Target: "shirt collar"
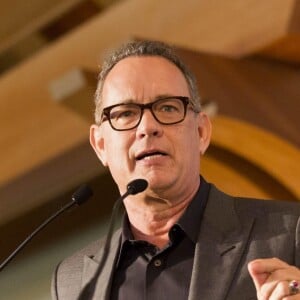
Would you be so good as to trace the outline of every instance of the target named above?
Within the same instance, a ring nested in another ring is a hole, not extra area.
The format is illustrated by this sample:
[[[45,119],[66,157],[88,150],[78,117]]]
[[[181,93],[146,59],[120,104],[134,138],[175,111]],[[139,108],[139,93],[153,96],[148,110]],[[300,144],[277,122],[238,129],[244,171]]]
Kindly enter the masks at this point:
[[[208,197],[210,186],[209,182],[208,184],[201,176],[200,184],[199,188],[190,204],[186,209],[184,213],[180,218],[176,224],[180,227],[191,240],[196,244],[197,240],[203,213],[205,208]]]

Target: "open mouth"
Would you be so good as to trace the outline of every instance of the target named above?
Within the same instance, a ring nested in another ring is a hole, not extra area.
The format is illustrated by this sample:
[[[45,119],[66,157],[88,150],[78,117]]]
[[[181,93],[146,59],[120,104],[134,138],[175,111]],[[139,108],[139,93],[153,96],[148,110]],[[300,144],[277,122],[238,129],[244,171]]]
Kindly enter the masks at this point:
[[[158,151],[152,151],[154,152],[150,152],[142,153],[136,157],[136,160],[140,160],[153,157],[158,156],[166,156],[166,153],[165,153]]]

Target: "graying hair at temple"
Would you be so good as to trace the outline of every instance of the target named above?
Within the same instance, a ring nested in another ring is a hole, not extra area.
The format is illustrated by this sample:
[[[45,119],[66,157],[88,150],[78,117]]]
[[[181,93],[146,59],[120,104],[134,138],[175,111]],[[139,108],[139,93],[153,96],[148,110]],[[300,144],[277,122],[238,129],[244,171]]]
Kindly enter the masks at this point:
[[[113,67],[120,61],[128,57],[135,56],[159,56],[164,58],[168,60],[174,64],[180,69],[184,76],[188,84],[189,89],[191,97],[191,103],[195,111],[198,112],[201,110],[200,98],[195,77],[194,76],[183,62],[177,55],[174,49],[168,45],[162,42],[156,41],[132,41],[134,42],[129,42],[123,45],[110,54],[103,62],[102,69],[99,75],[97,89],[95,95],[95,120],[98,125],[101,121],[102,105],[102,91],[104,82],[108,74]]]

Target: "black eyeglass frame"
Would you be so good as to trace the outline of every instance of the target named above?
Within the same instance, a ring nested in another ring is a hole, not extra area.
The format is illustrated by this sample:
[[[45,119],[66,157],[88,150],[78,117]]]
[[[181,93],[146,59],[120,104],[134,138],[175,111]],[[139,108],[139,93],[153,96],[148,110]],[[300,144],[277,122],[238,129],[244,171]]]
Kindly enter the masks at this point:
[[[101,121],[100,124],[103,122],[108,120],[110,125],[114,130],[119,131],[125,131],[133,129],[137,127],[140,123],[145,109],[149,109],[152,115],[157,122],[163,125],[171,125],[176,124],[181,122],[185,119],[187,111],[187,107],[191,102],[190,103],[190,98],[185,96],[168,96],[170,97],[166,97],[160,98],[152,102],[144,104],[136,103],[121,103],[109,106],[103,109],[101,117]],[[183,117],[179,120],[175,122],[169,123],[161,122],[156,116],[152,109],[153,105],[160,101],[164,100],[168,100],[169,99],[177,99],[181,101],[183,103],[184,107],[184,112]],[[111,121],[110,114],[111,110],[116,107],[119,106],[126,105],[130,105],[128,104],[132,104],[139,107],[141,110],[141,112],[139,120],[134,126],[124,129],[119,129],[115,128]]]

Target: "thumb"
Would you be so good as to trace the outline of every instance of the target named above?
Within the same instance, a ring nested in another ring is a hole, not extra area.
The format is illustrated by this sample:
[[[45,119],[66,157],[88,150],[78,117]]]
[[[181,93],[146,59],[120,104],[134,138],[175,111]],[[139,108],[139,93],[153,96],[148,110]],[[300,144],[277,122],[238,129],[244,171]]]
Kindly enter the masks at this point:
[[[262,269],[261,264],[259,260],[255,260],[248,263],[248,269],[250,276],[251,276],[257,291],[259,291],[260,287],[265,283],[270,274],[266,272]]]

